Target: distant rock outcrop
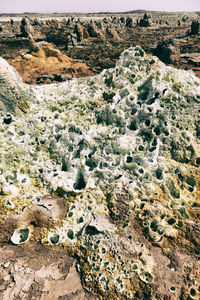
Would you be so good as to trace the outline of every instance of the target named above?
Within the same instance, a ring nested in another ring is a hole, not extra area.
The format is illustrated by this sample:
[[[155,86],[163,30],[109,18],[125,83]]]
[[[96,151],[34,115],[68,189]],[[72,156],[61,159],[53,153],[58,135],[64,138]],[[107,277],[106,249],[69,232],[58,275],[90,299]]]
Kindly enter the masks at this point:
[[[89,36],[89,34],[87,28],[83,25],[79,23],[76,23],[74,30],[74,32],[77,36],[77,42],[79,42],[83,40],[83,39],[87,39]]]
[[[134,26],[133,18],[129,17],[126,19],[126,27],[133,28]]]
[[[172,39],[168,39],[170,40],[164,40],[158,43],[157,47],[154,49],[153,54],[155,55],[162,61],[166,64],[168,65],[172,65],[178,67],[179,67],[180,63],[180,53],[175,43]]]
[[[152,26],[152,17],[150,13],[145,13],[141,19],[139,20],[138,25],[141,27],[148,27]]]
[[[30,21],[27,17],[23,17],[25,18],[22,18],[21,23],[21,36],[24,37],[28,37],[30,33],[32,35],[34,31]]]
[[[193,20],[191,24],[191,30],[190,34],[193,35],[195,35],[199,33],[199,30],[200,24],[198,20]]]
[[[95,22],[92,22],[88,24],[88,33],[90,37],[99,37],[100,35],[100,33],[98,29],[94,23]]]

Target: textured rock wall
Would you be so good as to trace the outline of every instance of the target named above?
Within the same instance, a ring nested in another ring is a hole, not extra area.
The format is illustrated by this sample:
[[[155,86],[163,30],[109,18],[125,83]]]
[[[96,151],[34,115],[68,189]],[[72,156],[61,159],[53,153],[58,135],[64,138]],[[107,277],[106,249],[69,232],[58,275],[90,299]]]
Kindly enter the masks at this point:
[[[200,231],[199,222],[200,204],[199,200],[200,128],[199,120],[200,100],[200,81],[193,73],[167,67],[156,58],[148,55],[139,46],[124,51],[114,69],[104,70],[99,76],[51,85],[25,88],[32,96],[29,109],[26,114],[18,113],[14,115],[9,111],[13,121],[5,123],[5,112],[1,112],[2,129],[0,154],[1,158],[0,172],[1,240],[25,247],[35,242],[39,242],[49,247],[64,246],[77,260],[77,268],[81,274],[82,283],[85,288],[106,299],[199,299],[199,236]],[[12,84],[17,90],[19,84],[8,65],[2,60],[1,78],[8,84],[6,69],[12,77]]]

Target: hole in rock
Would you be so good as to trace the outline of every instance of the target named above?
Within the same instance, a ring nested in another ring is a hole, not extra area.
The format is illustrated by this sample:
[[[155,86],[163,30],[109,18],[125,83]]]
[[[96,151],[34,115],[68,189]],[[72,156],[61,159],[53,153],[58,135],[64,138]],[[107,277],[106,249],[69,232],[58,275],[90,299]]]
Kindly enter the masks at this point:
[[[154,131],[157,136],[161,134],[160,128],[158,126],[154,128]]]
[[[148,128],[150,126],[151,122],[148,118],[145,122],[145,124]]]
[[[147,87],[145,90],[143,85],[139,87],[138,90],[139,91],[141,91],[139,95],[139,99],[144,100],[146,100],[148,96],[149,92],[149,90]]]
[[[63,157],[62,162],[61,171],[68,171],[68,166],[64,158]]]
[[[152,146],[157,146],[157,138],[155,136],[152,142]]]
[[[156,232],[158,229],[158,224],[157,220],[153,220],[151,223],[150,227],[152,230],[152,231]]]
[[[50,240],[52,244],[57,244],[59,240],[59,235],[57,234],[53,235],[55,236],[50,237]]]
[[[48,117],[42,116],[41,117],[41,121],[44,122],[47,118]]]
[[[157,91],[154,96],[156,98],[158,98],[160,95],[159,91],[158,93]]]
[[[196,290],[193,288],[191,288],[190,291],[191,296],[195,296],[196,294]]]
[[[153,279],[152,275],[148,272],[145,272],[145,277],[147,282],[151,282]]]
[[[73,152],[74,150],[73,145],[69,145],[68,148],[69,152]]]
[[[168,131],[164,131],[165,136],[169,136],[169,132]]]
[[[123,175],[121,174],[119,175],[114,177],[114,180],[116,180],[120,179]]]
[[[133,160],[134,159],[130,156],[127,156],[126,161],[127,163],[131,163]]]
[[[163,173],[161,169],[159,167],[156,171],[156,178],[159,180],[163,179]]]
[[[84,189],[86,187],[86,183],[84,179],[84,177],[81,171],[79,171],[77,176],[76,181],[74,184],[74,189],[79,190]]]
[[[166,87],[163,91],[163,95],[166,93],[167,89]]]
[[[91,235],[96,235],[100,233],[102,233],[96,229],[96,227],[88,225],[85,230],[85,233]]]
[[[192,187],[194,187],[196,183],[195,179],[191,177],[187,177],[189,178],[185,178],[187,179],[185,180],[187,184],[191,186]]]
[[[6,115],[8,116],[3,119],[3,123],[7,125],[11,124],[13,120],[11,115]]]
[[[156,98],[152,97],[154,98],[149,99],[146,103],[148,105],[152,105],[156,100]]]
[[[192,205],[193,208],[199,208],[200,206],[200,204],[196,202],[195,201]]]
[[[137,111],[137,109],[136,108],[132,108],[131,115],[134,115]]]
[[[137,124],[136,120],[132,120],[130,126],[129,124],[128,128],[133,131],[137,130]]]
[[[168,221],[167,219],[168,224],[171,225],[172,225],[176,223],[176,219],[172,218],[171,217]]]
[[[164,125],[167,126],[168,125],[167,121],[164,121]]]
[[[80,217],[77,221],[78,224],[83,223],[84,220],[83,217]]]
[[[28,239],[29,235],[29,229],[27,228],[23,228],[18,231],[19,235],[19,243],[23,243]]]
[[[144,151],[144,147],[141,145],[139,145],[138,148],[139,151]]]
[[[90,167],[89,171],[90,170],[91,171],[97,167],[97,163],[91,158],[86,161],[86,165]]]
[[[70,228],[67,233],[67,237],[72,240],[73,238],[74,240],[74,233]]]
[[[149,152],[152,152],[156,150],[156,147],[151,147],[150,149],[149,147]]]
[[[178,221],[178,224],[177,224],[179,228],[183,227],[183,225],[182,221]]]

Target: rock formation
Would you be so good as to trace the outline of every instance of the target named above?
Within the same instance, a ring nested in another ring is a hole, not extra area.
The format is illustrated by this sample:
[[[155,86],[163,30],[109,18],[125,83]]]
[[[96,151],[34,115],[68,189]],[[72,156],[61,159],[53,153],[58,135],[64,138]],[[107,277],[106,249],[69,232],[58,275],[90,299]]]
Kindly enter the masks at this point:
[[[46,86],[23,86],[16,72],[2,58],[0,62],[1,87],[6,87],[1,102],[12,93],[18,93],[20,97],[27,93],[31,95],[29,103],[30,107],[26,114],[6,105],[7,111],[0,113],[0,117],[2,125],[0,133],[1,146],[0,151],[0,223],[1,227],[0,240],[2,247],[10,242],[9,248],[2,248],[0,275],[2,300],[20,298],[29,300],[33,289],[38,292],[37,299],[65,299],[82,299],[85,295],[70,298],[70,292],[66,289],[60,295],[57,290],[64,288],[66,281],[70,284],[69,290],[75,294],[70,275],[62,267],[66,259],[66,268],[71,269],[82,292],[72,260],[63,254],[63,246],[67,255],[73,256],[77,262],[77,269],[81,274],[82,284],[88,292],[92,292],[102,299],[198,299],[200,295],[200,266],[198,256],[200,252],[200,228],[199,224],[200,204],[200,176],[199,172],[200,158],[200,127],[199,120],[200,98],[200,81],[192,72],[179,70],[166,66],[156,58],[146,54],[140,46],[123,51],[114,69],[105,70],[98,76]],[[37,264],[34,270],[34,254],[30,264],[25,258],[21,259],[12,249],[30,249],[35,246],[47,250],[47,261],[44,260],[43,250],[38,251]],[[16,102],[11,96],[10,101],[16,107]],[[56,251],[61,254],[55,259]],[[26,283],[19,276],[27,278]]]
[[[199,24],[198,20],[193,20],[191,24],[191,30],[190,34],[193,35],[195,35],[199,33]]]
[[[138,25],[141,27],[148,27],[152,26],[152,18],[151,14],[147,13],[146,12],[140,20],[139,19]]]
[[[62,81],[73,76],[78,77],[86,76],[90,76],[95,74],[95,72],[90,70],[90,68],[85,64],[72,59],[63,54],[62,52],[56,49],[54,45],[46,42],[40,42],[36,43],[31,35],[29,33],[29,47],[30,51],[22,56],[19,56],[9,62],[14,66],[15,66],[22,77],[24,82],[41,83],[50,83],[53,81]]]
[[[178,67],[179,67],[180,63],[180,54],[179,50],[174,41],[175,40],[170,39],[168,40],[164,40],[158,43],[157,47],[154,49],[153,54],[155,55],[162,61],[166,64],[171,65]]]
[[[130,28],[133,28],[134,24],[133,22],[133,18],[128,17],[126,20],[126,26]]]
[[[24,37],[28,37],[30,33],[32,36],[33,32],[33,29],[29,19],[27,17],[23,17],[25,18],[22,18],[21,23],[21,36]]]
[[[96,25],[92,22],[88,24],[88,32],[90,37],[99,37],[100,33],[96,26]]]

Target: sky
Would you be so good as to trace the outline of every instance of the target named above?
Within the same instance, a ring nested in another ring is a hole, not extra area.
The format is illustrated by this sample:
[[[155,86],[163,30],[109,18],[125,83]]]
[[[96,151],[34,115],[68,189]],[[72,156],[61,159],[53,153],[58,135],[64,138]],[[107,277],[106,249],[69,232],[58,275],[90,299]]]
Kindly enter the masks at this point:
[[[200,0],[139,0],[96,0],[55,0],[0,0],[0,13],[19,13],[28,12],[51,13],[58,12],[62,13],[67,12],[116,12],[122,12],[139,9],[151,10],[166,11],[200,11]]]

